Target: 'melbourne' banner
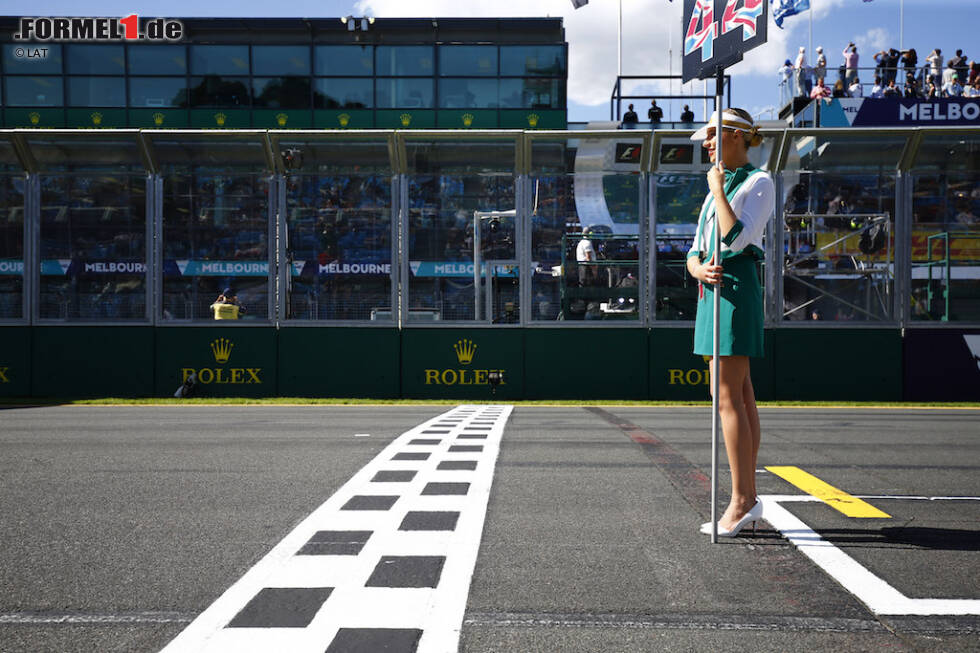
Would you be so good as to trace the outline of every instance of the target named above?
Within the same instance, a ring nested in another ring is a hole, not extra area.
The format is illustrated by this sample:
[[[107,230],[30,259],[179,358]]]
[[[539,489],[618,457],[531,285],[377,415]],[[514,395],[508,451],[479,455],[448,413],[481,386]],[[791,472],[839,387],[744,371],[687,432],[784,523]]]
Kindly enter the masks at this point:
[[[882,99],[868,98],[839,98],[821,106],[820,125],[824,127],[907,126],[931,126],[980,125],[980,98],[945,98],[933,100],[886,98]]]
[[[714,76],[719,66],[726,67],[740,61],[744,53],[766,42],[768,13],[766,0],[685,0],[682,23],[683,45],[683,58],[682,73],[684,82],[697,78],[703,79]]]

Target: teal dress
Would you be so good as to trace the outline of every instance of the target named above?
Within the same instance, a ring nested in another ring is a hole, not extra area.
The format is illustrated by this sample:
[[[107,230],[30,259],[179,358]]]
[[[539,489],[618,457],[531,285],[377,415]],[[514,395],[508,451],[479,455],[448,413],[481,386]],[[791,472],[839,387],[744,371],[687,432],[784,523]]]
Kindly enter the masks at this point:
[[[722,260],[723,274],[720,304],[720,331],[719,356],[737,355],[759,357],[764,356],[764,319],[763,298],[758,266],[762,253],[757,247],[751,246],[739,252],[723,252]],[[713,331],[714,297],[716,286],[700,283],[695,326],[694,354],[709,356],[713,355]],[[725,192],[730,202],[741,185],[755,169],[751,164],[732,171],[726,170]],[[703,262],[710,259],[713,253],[715,237],[711,232],[706,252],[700,253],[699,260]],[[713,202],[707,202],[699,219],[702,225],[713,208]],[[723,235],[727,244],[737,236],[738,223],[731,233]],[[717,226],[717,219],[712,223]]]

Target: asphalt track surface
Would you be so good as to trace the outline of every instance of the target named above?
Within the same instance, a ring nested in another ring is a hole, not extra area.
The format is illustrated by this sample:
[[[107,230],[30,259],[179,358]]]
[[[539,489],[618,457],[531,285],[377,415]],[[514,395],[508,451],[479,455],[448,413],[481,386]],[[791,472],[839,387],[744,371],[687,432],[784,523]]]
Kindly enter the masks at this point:
[[[980,648],[980,616],[878,614],[771,526],[715,545],[696,531],[709,514],[710,412],[706,408],[616,407],[516,407],[505,424],[459,638],[460,651],[973,651]],[[0,651],[159,651],[302,522],[399,436],[453,407],[57,407],[0,410]],[[859,565],[907,597],[959,601],[980,599],[980,421],[979,410],[762,409],[763,440],[759,466],[795,466],[887,512],[889,518],[850,518],[772,473],[759,474],[760,494],[793,498],[781,505]]]

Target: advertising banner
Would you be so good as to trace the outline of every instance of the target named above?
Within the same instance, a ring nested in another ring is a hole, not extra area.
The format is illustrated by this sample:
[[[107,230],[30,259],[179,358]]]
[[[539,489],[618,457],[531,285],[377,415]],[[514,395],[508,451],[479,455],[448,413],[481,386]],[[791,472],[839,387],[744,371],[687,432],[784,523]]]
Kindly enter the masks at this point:
[[[932,100],[889,98],[837,98],[821,105],[820,127],[849,127],[886,126],[902,127],[917,126],[980,126],[980,98],[945,98]]]

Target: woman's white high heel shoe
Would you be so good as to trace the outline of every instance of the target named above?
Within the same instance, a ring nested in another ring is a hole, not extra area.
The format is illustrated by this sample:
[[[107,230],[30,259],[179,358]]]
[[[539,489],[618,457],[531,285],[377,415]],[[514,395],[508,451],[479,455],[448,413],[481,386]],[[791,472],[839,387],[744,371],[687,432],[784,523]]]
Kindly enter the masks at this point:
[[[756,522],[762,519],[763,511],[763,505],[759,499],[753,506],[730,530],[725,528],[718,524],[717,533],[719,537],[735,537],[748,523],[752,523],[754,532]],[[711,534],[711,522],[706,522],[701,525],[700,530],[701,534]]]

